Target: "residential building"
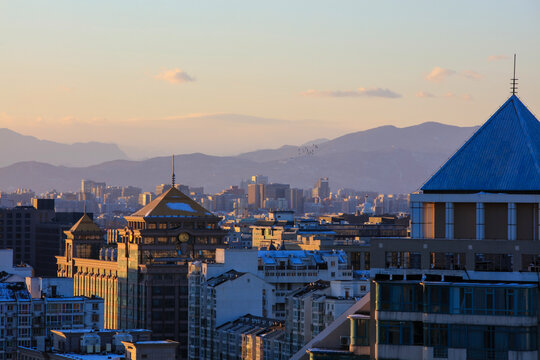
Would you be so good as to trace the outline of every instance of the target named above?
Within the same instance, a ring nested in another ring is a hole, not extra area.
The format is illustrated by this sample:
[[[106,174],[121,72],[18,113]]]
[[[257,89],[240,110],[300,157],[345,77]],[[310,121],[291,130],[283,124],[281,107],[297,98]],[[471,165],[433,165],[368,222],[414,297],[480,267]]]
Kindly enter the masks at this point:
[[[304,345],[321,332],[343,313],[369,292],[369,279],[365,277],[359,279],[343,281],[339,280],[333,281],[317,281],[289,293],[286,297],[286,316],[285,325],[287,336],[287,340],[290,345],[290,353],[293,354],[300,350]]]
[[[60,330],[50,330],[51,341],[44,350],[33,347],[27,347],[19,346],[18,351],[18,358],[22,360],[44,360],[48,359],[59,360],[84,360],[107,359],[115,360],[134,359],[175,359],[175,341],[164,341],[165,346],[148,346],[156,342],[151,340],[151,331],[143,329],[126,329],[122,330],[86,328],[82,329]],[[141,351],[147,356],[142,357]],[[139,357],[131,356],[138,353]],[[164,348],[166,353],[161,352]]]
[[[280,320],[286,320],[286,297],[289,292],[321,279],[326,281],[335,280],[353,280],[353,272],[348,268],[345,254],[341,251],[262,251],[243,249],[217,250],[215,262],[194,262],[189,265],[189,358],[206,359],[214,358],[217,350],[214,346],[216,339],[215,329],[248,313],[254,316]]]
[[[96,328],[103,326],[103,299],[95,297],[73,297],[73,293],[69,291],[72,287],[61,280],[73,281],[69,279],[53,279],[27,278],[27,285],[23,282],[0,282],[0,359],[16,359],[17,346],[34,347],[44,349],[50,329],[59,329]]]

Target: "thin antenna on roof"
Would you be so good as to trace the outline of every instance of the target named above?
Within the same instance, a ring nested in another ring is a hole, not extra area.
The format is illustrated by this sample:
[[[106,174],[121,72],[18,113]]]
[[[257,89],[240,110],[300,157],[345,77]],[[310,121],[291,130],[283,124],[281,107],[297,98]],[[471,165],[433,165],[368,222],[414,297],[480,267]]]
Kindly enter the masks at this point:
[[[172,182],[171,180],[172,187],[175,187],[175,170],[174,157],[174,153],[172,156],[172,176],[171,174]]]
[[[516,95],[517,91],[517,81],[518,79],[516,77],[516,54],[514,54],[514,63],[513,74],[513,78],[510,80],[512,81],[511,84],[512,85],[511,89],[512,95]]]

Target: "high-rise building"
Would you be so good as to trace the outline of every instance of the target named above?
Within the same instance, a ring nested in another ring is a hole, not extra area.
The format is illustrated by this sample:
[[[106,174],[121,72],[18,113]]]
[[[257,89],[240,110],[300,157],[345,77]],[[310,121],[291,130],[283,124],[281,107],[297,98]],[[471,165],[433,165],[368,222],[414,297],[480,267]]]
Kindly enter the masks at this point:
[[[371,317],[368,328],[366,318],[351,317],[350,347],[347,356],[342,350],[340,359],[369,354],[376,359],[538,359],[539,315],[540,215],[540,123],[516,96],[512,95],[489,119],[421,188],[419,192],[411,194],[411,238],[379,238],[371,240]],[[321,349],[322,340],[312,343],[311,359],[337,359],[327,341],[328,352]]]
[[[330,196],[330,194],[329,181],[327,177],[323,177],[325,178],[320,178],[315,185],[312,192],[312,196],[314,199],[318,199],[318,201],[324,200]]]
[[[289,200],[290,198],[289,204],[289,208],[294,211],[298,215],[302,215],[304,212],[304,202],[303,189],[292,188],[290,191]]]
[[[95,198],[102,199],[106,188],[106,183],[104,182],[95,182],[91,180],[83,180],[85,179],[81,180],[81,193],[86,194],[92,194]]]
[[[117,243],[105,244],[102,230],[85,217],[69,231],[65,255],[57,257],[58,265],[58,276],[73,277],[75,294],[90,296],[94,294],[105,298],[105,327],[110,328],[147,328],[153,331],[153,337],[157,339],[172,339],[179,342],[179,358],[187,358],[187,328],[188,286],[187,282],[188,260],[214,258],[216,249],[225,247],[224,240],[226,232],[220,229],[218,225],[220,218],[213,215],[190,198],[175,188],[171,188],[141,209],[125,218],[128,223],[127,227],[119,231]],[[100,253],[95,255],[96,249]]]
[[[249,184],[248,187],[248,206],[254,209],[259,209],[263,208],[264,194],[264,184]]]
[[[268,177],[263,175],[255,175],[251,177],[251,183],[256,184],[268,184]]]
[[[55,217],[54,204],[54,200],[50,199],[33,199],[34,206],[19,206],[12,208],[0,208],[0,249],[13,249],[14,262],[17,264],[26,263],[33,267],[37,276],[52,276],[56,273],[55,256],[61,253],[62,243],[62,235],[63,225],[58,222]]]

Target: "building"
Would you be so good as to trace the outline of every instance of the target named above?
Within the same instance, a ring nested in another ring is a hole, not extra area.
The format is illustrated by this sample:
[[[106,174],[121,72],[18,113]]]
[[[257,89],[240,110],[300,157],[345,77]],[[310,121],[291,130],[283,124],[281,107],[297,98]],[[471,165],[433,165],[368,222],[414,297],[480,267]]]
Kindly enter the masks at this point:
[[[289,358],[292,360],[309,359],[314,360],[364,360],[379,359],[375,356],[372,356],[370,348],[370,333],[369,328],[371,319],[370,312],[370,295],[369,293],[362,298],[344,312],[333,322],[296,353]]]
[[[44,199],[34,199],[34,206],[17,206],[13,208],[0,208],[0,249],[13,249],[13,260],[15,264],[25,263],[31,265],[34,269],[36,275],[43,276],[52,276],[56,273],[55,256],[61,252],[62,244],[62,234],[63,226],[55,221],[54,200]]]
[[[540,200],[540,123],[516,96],[512,95],[491,117],[421,188],[420,192],[411,194],[411,238],[391,239],[377,239],[372,241],[372,308],[376,316],[370,328],[374,345],[372,351],[379,358],[415,359],[421,357],[484,359],[538,359],[538,261],[540,252],[538,211]]]
[[[312,191],[312,197],[320,202],[321,201],[328,198],[330,195],[329,181],[327,177],[323,178],[320,178],[315,185]]]
[[[103,298],[73,297],[73,293],[69,291],[71,287],[62,280],[73,282],[69,279],[55,279],[27,278],[27,285],[23,282],[0,282],[0,359],[16,359],[17,346],[45,348],[50,330],[57,329],[98,328],[103,326]]]
[[[45,350],[31,347],[18,347],[18,358],[22,360],[44,360],[48,359],[59,360],[84,360],[107,359],[115,360],[134,359],[175,359],[174,349],[170,350],[175,343],[171,341],[165,341],[166,346],[147,346],[153,343],[150,330],[140,329],[110,330],[102,329],[87,329],[57,330],[51,330],[51,341]],[[164,355],[161,351],[164,347],[167,352]],[[141,357],[141,353],[140,349],[147,356]]]
[[[21,264],[14,266],[13,261],[13,249],[0,249],[0,282],[24,282],[26,277],[31,277],[34,275],[34,271],[32,267],[27,264]]]
[[[152,359],[156,360],[167,359],[176,359],[176,349],[178,345],[178,342],[170,340],[155,340],[153,341],[139,341],[135,342],[131,341],[122,341],[122,343],[125,347],[126,351],[126,360],[144,360]]]
[[[254,183],[256,184],[248,184],[248,206],[254,210],[261,209],[265,206],[263,204],[264,198],[264,188],[265,184],[260,184]]]
[[[137,212],[125,217],[128,226],[118,232],[117,243],[106,244],[103,236],[104,232],[87,218],[83,218],[68,233],[65,256],[57,256],[59,277],[74,277],[74,290],[76,295],[101,296],[105,299],[105,327],[113,329],[132,328],[151,328],[154,340],[171,339],[179,342],[178,353],[180,358],[187,358],[188,298],[188,288],[187,277],[189,260],[214,258],[216,249],[225,247],[224,240],[226,232],[218,227],[219,219],[177,189],[172,187]]]
[[[286,300],[288,294],[320,279],[327,281],[336,280],[353,281],[353,273],[347,265],[346,254],[340,251],[262,251],[243,249],[218,250],[215,262],[196,261],[190,264],[189,273],[189,356],[193,359],[213,359],[216,355],[216,329],[249,313],[250,315],[284,321],[287,315]],[[290,349],[279,350],[290,354]]]
[[[289,200],[290,198],[289,207],[289,208],[295,212],[296,214],[300,215],[304,214],[304,200],[303,189],[293,188],[290,191]]]
[[[287,342],[290,346],[290,354],[293,354],[300,350],[303,346],[326,328],[343,313],[369,292],[369,279],[365,277],[360,279],[342,281],[338,280],[334,281],[317,281],[309,284],[301,288],[290,292],[286,297],[286,316],[285,325],[287,336]]]
[[[91,180],[83,180],[85,179],[81,180],[81,193],[85,194],[89,194],[93,195],[96,199],[103,199],[106,187],[106,183],[104,182],[95,182]]]

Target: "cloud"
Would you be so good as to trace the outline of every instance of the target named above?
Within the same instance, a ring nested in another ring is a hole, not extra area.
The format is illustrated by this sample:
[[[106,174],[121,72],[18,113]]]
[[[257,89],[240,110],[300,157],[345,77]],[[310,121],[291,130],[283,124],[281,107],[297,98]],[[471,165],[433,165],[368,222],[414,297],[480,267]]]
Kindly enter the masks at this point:
[[[482,78],[483,76],[480,74],[474,71],[470,70],[467,70],[462,72],[459,74],[469,79],[472,79],[477,80]]]
[[[422,91],[418,91],[415,95],[416,97],[423,98],[431,98],[436,96],[428,92]]]
[[[440,82],[444,80],[444,79],[457,73],[454,70],[442,68],[437,66],[433,68],[433,70],[426,76],[426,80],[436,82]]]
[[[178,83],[191,82],[195,81],[195,78],[191,76],[184,71],[178,68],[173,69],[169,70],[164,70],[158,74],[153,77],[156,79],[163,80],[168,82],[171,83]]]
[[[488,57],[488,61],[492,62],[493,61],[505,60],[509,59],[509,57],[505,55],[492,55]]]
[[[315,90],[311,89],[300,93],[300,95],[310,97],[330,97],[334,98],[353,97],[370,97],[393,98],[399,98],[403,96],[389,89],[379,88],[359,88],[355,90],[339,90],[329,91]]]
[[[444,97],[449,98],[458,99],[466,101],[468,101],[472,100],[472,96],[469,94],[467,94],[459,95],[452,92],[447,92],[444,96]]]

